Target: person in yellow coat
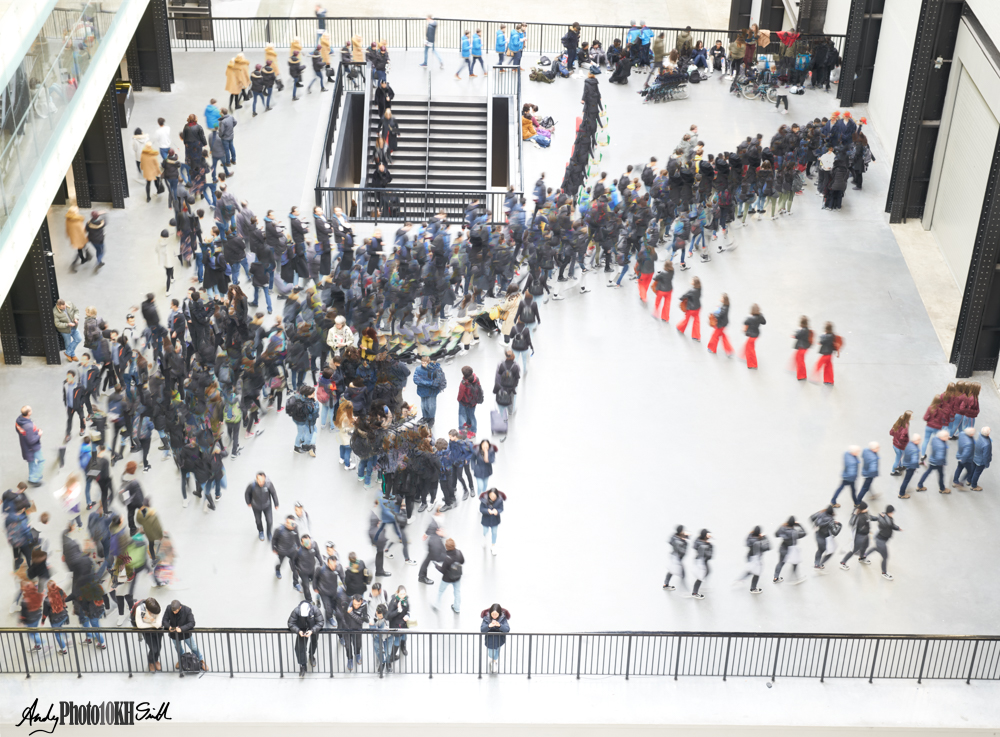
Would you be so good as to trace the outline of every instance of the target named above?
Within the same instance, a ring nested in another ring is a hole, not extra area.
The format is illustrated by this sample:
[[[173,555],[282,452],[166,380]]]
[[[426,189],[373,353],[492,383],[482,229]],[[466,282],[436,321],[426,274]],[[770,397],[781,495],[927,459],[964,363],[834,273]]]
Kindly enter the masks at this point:
[[[331,62],[330,49],[330,38],[328,34],[324,33],[320,38],[319,45],[320,52],[325,66],[330,66]]]
[[[362,37],[359,35],[354,35],[351,40],[351,44],[352,62],[357,63],[365,63],[365,50],[363,44]]]
[[[230,94],[229,103],[229,109],[234,110],[239,108],[243,88],[241,84],[241,74],[240,67],[235,57],[228,62],[226,72],[226,84],[225,89]]]
[[[300,38],[296,36],[292,40],[289,47],[290,55],[302,55],[303,46]]]
[[[162,193],[163,187],[162,183],[159,181],[162,175],[162,169],[160,165],[160,155],[158,150],[154,148],[151,142],[147,141],[140,154],[140,165],[143,176],[146,181],[146,190],[147,202],[150,202],[150,184],[155,182],[157,193]]]
[[[272,43],[265,46],[265,55],[266,65],[269,64],[274,76],[274,85],[279,91],[283,89],[283,84],[280,79],[280,75],[278,59],[278,55]]]
[[[239,81],[241,85],[241,90],[246,90],[250,85],[250,64],[249,60],[245,58],[244,54],[240,51],[235,58],[235,61],[239,68],[240,75],[239,77]]]
[[[66,227],[66,231],[72,248],[77,251],[77,257],[75,257],[71,265],[72,270],[76,271],[76,262],[78,257],[81,265],[85,263],[89,260],[86,253],[86,248],[88,241],[86,233],[85,218],[79,211],[78,206],[74,205],[69,207],[65,216]]]

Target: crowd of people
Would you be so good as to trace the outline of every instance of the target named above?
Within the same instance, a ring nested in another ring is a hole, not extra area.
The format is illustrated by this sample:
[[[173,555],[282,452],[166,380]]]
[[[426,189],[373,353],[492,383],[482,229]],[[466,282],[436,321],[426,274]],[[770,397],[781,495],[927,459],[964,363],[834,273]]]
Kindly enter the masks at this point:
[[[151,464],[152,445],[177,468],[184,509],[190,490],[206,514],[214,511],[228,485],[226,458],[235,458],[262,433],[261,418],[272,410],[292,419],[294,452],[316,458],[318,431],[336,432],[339,464],[374,494],[367,529],[374,564],[313,537],[314,524],[301,502],[275,524],[279,489],[262,469],[243,491],[259,537],[275,553],[278,580],[286,557],[299,601],[289,616],[301,676],[314,666],[318,631],[336,628],[348,670],[363,663],[361,631],[371,629],[375,663],[381,676],[407,655],[408,595],[405,584],[388,593],[384,561],[398,543],[421,584],[437,586],[435,608],[451,588],[453,612],[460,613],[464,554],[445,530],[444,514],[471,500],[481,518],[484,545],[494,556],[508,494],[490,484],[499,447],[480,432],[476,410],[485,400],[484,385],[468,365],[457,388],[458,422],[445,432],[437,429],[437,398],[448,386],[440,361],[473,349],[480,330],[503,338],[506,349],[493,378],[492,435],[506,435],[530,363],[541,304],[565,298],[564,282],[586,294],[588,273],[603,271],[614,289],[630,274],[644,303],[653,289],[655,317],[669,321],[675,270],[687,270],[690,256],[709,262],[708,233],[720,254],[736,247],[728,228],[790,214],[816,164],[826,209],[839,209],[847,169],[859,190],[871,150],[849,113],[779,128],[768,141],[758,133],[713,156],[692,124],[660,168],[656,157],[609,182],[607,172],[594,176],[592,157],[605,117],[597,77],[585,74],[582,123],[560,188],[549,187],[542,173],[529,200],[511,191],[500,214],[473,200],[458,223],[442,211],[425,223],[404,223],[387,239],[379,229],[360,240],[345,213],[288,209],[287,228],[273,209],[261,217],[231,190],[236,159],[234,111],[251,98],[271,111],[273,87],[282,88],[274,47],[267,47],[264,64],[254,67],[239,53],[226,70],[227,108],[209,101],[202,126],[192,114],[182,127],[183,163],[163,117],[151,136],[136,128],[133,145],[138,171],[168,199],[169,216],[158,226],[157,257],[165,271],[167,306],[150,292],[123,325],[111,325],[94,305],[81,311],[61,298],[52,313],[70,365],[60,389],[67,418],[58,453],[75,467],[55,494],[68,520],[61,530],[61,548],[71,579],[68,594],[57,585],[47,562],[46,515],[37,515],[27,490],[44,484],[41,436],[30,406],[24,406],[15,424],[29,480],[4,495],[5,526],[20,583],[16,604],[27,627],[66,625],[71,605],[82,626],[98,628],[108,610],[143,632],[151,672],[161,668],[160,640],[167,633],[177,652],[176,668],[208,668],[193,634],[193,611],[176,600],[164,607],[154,598],[136,599],[137,584],[148,574],[155,588],[173,581],[173,544],[139,479]],[[846,453],[842,488],[852,489],[854,542],[840,567],[879,551],[886,579],[887,542],[897,529],[891,505],[875,517],[863,499],[878,471],[878,443]],[[990,460],[989,427],[973,438],[979,386],[962,382],[935,399],[925,418],[929,429],[959,440],[959,470],[974,487]],[[580,59],[674,73],[662,36],[634,22],[625,45],[579,44],[578,23],[565,36],[567,68]],[[373,62],[380,123],[375,186],[386,187],[397,141],[385,43],[364,49],[356,36],[342,50],[342,60]],[[66,227],[83,263],[90,242],[102,264],[104,220],[96,211],[87,224],[72,207]],[[908,412],[892,429],[901,500],[916,468]],[[774,583],[787,563],[797,575],[805,529],[791,516],[774,534],[780,541]],[[680,298],[679,333],[701,339],[702,276],[694,276]],[[835,552],[837,490],[829,505],[809,518],[816,530],[818,571]],[[723,292],[709,315],[708,351],[736,354],[727,334],[731,298]],[[738,71],[737,54],[705,49],[680,35],[677,50],[701,66]],[[510,613],[497,603],[481,614],[493,673]],[[818,339],[817,376],[833,385],[833,359],[844,343],[828,321]],[[704,528],[692,544],[697,572],[691,595],[700,599],[713,555],[712,534]],[[758,526],[748,535],[746,575],[755,594],[769,542]],[[754,303],[742,325],[747,340],[739,351],[749,369],[757,369],[755,344],[767,320]],[[805,316],[792,334],[797,379],[808,379],[805,355],[817,341]],[[495,44],[501,59],[519,66],[525,29],[500,27]],[[674,576],[684,581],[689,534],[680,525],[672,539],[667,591]],[[308,57],[323,92],[330,59],[329,37],[323,32]],[[293,43],[288,67],[294,101],[305,69],[302,43]],[[479,31],[462,41],[463,68],[483,59]],[[931,442],[927,475],[937,469],[942,487],[946,439]],[[542,136],[534,106],[522,109],[525,138]],[[411,555],[408,528],[415,524],[427,546],[426,556]],[[191,285],[174,298],[175,268],[190,269]],[[428,17],[424,65],[434,47],[436,21]],[[420,407],[402,398],[411,377]],[[859,469],[866,480],[859,495],[853,488]],[[80,448],[71,448],[75,416]],[[744,38],[744,60],[754,55]],[[99,630],[92,643],[105,647]]]

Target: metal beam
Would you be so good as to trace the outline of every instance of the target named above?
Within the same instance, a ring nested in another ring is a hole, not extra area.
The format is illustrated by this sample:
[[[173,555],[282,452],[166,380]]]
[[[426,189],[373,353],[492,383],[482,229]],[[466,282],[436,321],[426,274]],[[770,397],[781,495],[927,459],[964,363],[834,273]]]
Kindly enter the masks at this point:
[[[890,215],[890,223],[900,223],[905,221],[907,204],[917,142],[928,81],[931,69],[938,25],[945,0],[922,0],[913,53],[909,68],[908,78],[886,206],[886,210]]]
[[[853,107],[855,84],[861,57],[863,31],[865,20],[865,8],[868,0],[852,0],[842,61],[840,82],[838,86],[838,95],[843,107]]]
[[[950,360],[957,365],[957,378],[969,378],[976,369],[976,351],[983,328],[983,321],[1000,254],[1000,175],[1000,135],[998,135],[994,148],[990,171],[986,187],[967,280]],[[995,357],[989,357],[995,367]]]

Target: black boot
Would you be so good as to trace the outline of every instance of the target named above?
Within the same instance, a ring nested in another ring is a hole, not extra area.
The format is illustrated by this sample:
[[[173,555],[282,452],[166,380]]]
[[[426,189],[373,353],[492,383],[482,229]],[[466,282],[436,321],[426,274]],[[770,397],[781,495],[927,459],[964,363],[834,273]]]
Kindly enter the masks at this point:
[[[399,660],[399,646],[393,646],[390,661],[390,663]]]
[[[400,651],[403,656],[408,656],[408,651],[407,649],[405,640],[404,639],[401,643],[400,647]]]
[[[384,672],[386,667],[385,663],[381,663],[380,662],[378,671],[380,679],[384,677]]]

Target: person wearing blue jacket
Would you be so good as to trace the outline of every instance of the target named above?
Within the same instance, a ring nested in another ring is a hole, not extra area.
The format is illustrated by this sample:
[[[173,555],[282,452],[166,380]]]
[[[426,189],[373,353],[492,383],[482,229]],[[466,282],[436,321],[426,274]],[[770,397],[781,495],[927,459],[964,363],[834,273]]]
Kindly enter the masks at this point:
[[[864,480],[861,490],[854,502],[856,507],[860,504],[866,494],[870,489],[874,479],[879,475],[879,454],[880,447],[878,443],[873,440],[862,453],[862,468],[861,473]],[[873,493],[873,498],[877,498],[877,494]]]
[[[429,356],[422,356],[421,365],[416,368],[413,374],[413,380],[417,387],[417,393],[421,400],[422,418],[429,426],[433,426],[435,420],[437,396],[443,389],[442,383],[443,373],[439,363],[431,361]]]
[[[473,445],[469,440],[463,439],[458,430],[450,430],[448,435],[449,443],[449,451],[457,479],[463,485],[463,501],[469,498],[472,494],[471,490],[474,485],[471,468],[471,464],[474,453]],[[468,478],[468,484],[465,483]]]
[[[984,470],[989,467],[992,456],[992,442],[990,438],[990,427],[983,427],[980,433],[980,437],[976,440],[973,458],[975,469],[970,480],[974,491],[983,491],[979,484],[979,477]]]
[[[971,427],[965,429],[958,437],[958,448],[956,454],[956,463],[957,467],[953,479],[953,486],[963,490],[965,489],[964,484],[960,479],[962,472],[965,471],[966,479],[970,481],[975,469],[975,465],[973,461],[976,442],[975,441],[975,430]]]
[[[646,26],[645,21],[640,21],[640,27],[639,36],[641,43],[642,61],[643,65],[649,66],[652,62],[651,43],[654,34],[653,30]]]
[[[460,74],[464,66],[467,70],[470,76],[477,76],[472,73],[473,69],[472,64],[472,40],[470,31],[464,31],[461,41],[461,51],[462,61],[455,75],[455,79],[461,79]]]
[[[484,544],[487,533],[491,534],[491,552],[494,556],[497,554],[496,545],[498,528],[501,522],[501,515],[504,510],[505,494],[496,488],[492,488],[479,495],[480,503],[481,523],[483,528]]]
[[[540,209],[544,206],[546,197],[545,174],[546,173],[542,172],[533,189],[533,196],[535,203],[535,208],[532,216],[532,220],[537,215]]]
[[[498,53],[498,59],[497,66],[503,66],[507,46],[505,32],[506,26],[502,23],[496,33],[495,44],[495,52]]]
[[[470,77],[476,77],[477,75],[473,73],[475,67],[475,63],[478,61],[485,77],[488,74],[485,68],[482,56],[483,48],[481,33],[481,29],[477,29],[472,36],[471,43],[471,59],[469,65]]]
[[[85,478],[85,494],[87,505],[87,510],[90,510],[97,504],[91,501],[90,490],[93,478],[87,475],[87,470],[94,451],[90,438],[85,437],[81,444],[79,455],[79,466]]]
[[[861,453],[861,449],[857,446],[850,446],[848,450],[844,455],[844,469],[842,475],[842,480],[832,498],[831,505],[835,508],[842,506],[837,503],[838,494],[846,487],[850,487],[852,497],[857,503],[857,495],[855,484],[859,468],[859,457]]]
[[[937,432],[931,441],[927,469],[920,480],[916,492],[927,491],[924,483],[929,475],[936,470],[939,476],[939,493],[945,494],[952,493],[946,487],[944,481],[944,468],[946,464],[949,435],[947,429]]]
[[[525,34],[523,25],[517,25],[511,33],[507,48],[512,53],[510,66],[516,67],[520,70],[520,62],[524,47]]]
[[[900,464],[900,468],[904,470],[904,475],[897,498],[906,499],[910,498],[910,495],[906,493],[906,489],[916,470],[920,462],[920,443],[922,438],[918,432],[909,436],[909,441],[904,450]]]

